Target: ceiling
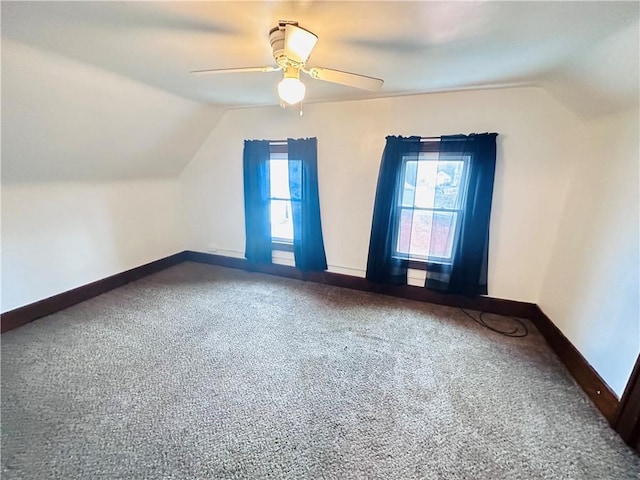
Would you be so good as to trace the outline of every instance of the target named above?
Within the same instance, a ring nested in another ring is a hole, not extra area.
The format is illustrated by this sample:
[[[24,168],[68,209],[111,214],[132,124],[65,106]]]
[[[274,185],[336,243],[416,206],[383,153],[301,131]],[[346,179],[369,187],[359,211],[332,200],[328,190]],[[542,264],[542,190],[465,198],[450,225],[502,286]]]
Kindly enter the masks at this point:
[[[573,78],[563,71],[615,33],[638,23],[639,2],[334,2],[306,0],[287,2],[2,2],[2,34],[4,38],[88,64],[198,102],[234,107],[277,104],[276,84],[282,76],[281,72],[198,76],[188,74],[195,69],[274,65],[267,33],[280,19],[295,20],[320,37],[308,64],[363,74],[385,79],[381,92],[372,93],[302,77],[308,88],[307,101],[331,101],[499,86],[542,84],[546,79]],[[637,66],[634,79],[622,74],[623,88],[637,90]],[[605,88],[616,88],[614,78]]]

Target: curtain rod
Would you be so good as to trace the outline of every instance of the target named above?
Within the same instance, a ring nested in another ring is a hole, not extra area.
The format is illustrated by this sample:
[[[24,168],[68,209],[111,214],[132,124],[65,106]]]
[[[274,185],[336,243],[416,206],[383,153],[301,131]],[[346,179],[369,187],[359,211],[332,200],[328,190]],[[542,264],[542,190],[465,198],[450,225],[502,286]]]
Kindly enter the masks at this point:
[[[430,136],[428,137],[420,137],[420,142],[427,142],[435,140],[441,140],[441,136]],[[287,140],[270,140],[269,143],[271,145],[285,145],[288,143]],[[405,137],[404,141],[413,141],[410,139]]]
[[[439,140],[442,138],[439,136],[433,136],[431,137],[419,137],[419,141],[422,142],[426,142],[435,140]],[[415,137],[411,138],[403,138],[400,140],[405,141],[414,141]]]
[[[434,140],[439,140],[442,138],[439,136],[433,136],[429,137],[420,137],[420,142],[426,142]],[[284,145],[288,143],[287,140],[270,140],[269,143],[271,145]],[[411,139],[405,138],[404,141],[411,141]]]
[[[420,137],[420,141],[421,143],[426,142],[433,141],[435,140],[440,141],[442,137],[440,136],[434,136],[430,137]],[[406,141],[415,141],[409,138],[404,138],[401,140]],[[449,139],[452,140],[466,140],[466,136],[465,138],[455,139]]]

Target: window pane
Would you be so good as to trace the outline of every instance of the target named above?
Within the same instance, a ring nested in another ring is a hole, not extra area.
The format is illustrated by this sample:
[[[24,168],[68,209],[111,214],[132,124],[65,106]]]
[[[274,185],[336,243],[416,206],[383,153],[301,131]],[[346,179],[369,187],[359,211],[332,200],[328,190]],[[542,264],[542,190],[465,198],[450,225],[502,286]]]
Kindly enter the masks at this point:
[[[451,258],[453,247],[453,241],[456,231],[457,213],[453,212],[433,212],[433,222],[431,236],[430,255],[436,257]]]
[[[417,179],[415,201],[415,206],[426,208],[433,208],[435,199],[438,161],[420,161],[418,164]]]
[[[431,212],[402,208],[398,236],[398,252],[406,255],[426,257],[428,254],[428,250],[431,228]]]
[[[273,239],[279,239],[293,241],[293,227],[291,211],[291,202],[286,200],[271,200],[271,235]]]
[[[435,208],[459,208],[459,203],[460,189],[464,167],[464,162],[460,160],[455,161],[441,161],[437,162],[437,171],[435,174],[435,199],[434,204]]]
[[[421,159],[420,161],[405,161],[405,168],[404,183],[402,187],[402,206],[408,207],[415,206],[423,208],[459,208],[459,199],[460,187],[465,164],[462,160],[438,161],[433,159],[425,160]]]
[[[417,175],[418,163],[417,161],[406,161],[405,163],[404,182],[402,190],[402,206],[408,206],[410,207],[414,205],[414,201],[416,190]]]
[[[413,258],[425,259],[430,257],[451,258],[453,243],[456,228],[457,212],[435,212],[428,210],[415,210],[403,208],[401,212],[397,246],[398,252]]]
[[[288,163],[287,159],[275,159],[273,154],[270,163],[270,196],[278,198],[290,198],[289,187],[289,182]]]

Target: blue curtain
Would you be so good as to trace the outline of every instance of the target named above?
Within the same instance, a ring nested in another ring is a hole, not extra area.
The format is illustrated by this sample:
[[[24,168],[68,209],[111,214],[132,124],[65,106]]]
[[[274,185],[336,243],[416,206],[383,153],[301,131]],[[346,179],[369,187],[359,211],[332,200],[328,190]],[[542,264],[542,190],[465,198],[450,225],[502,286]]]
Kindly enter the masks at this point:
[[[453,262],[446,271],[428,268],[425,287],[448,293],[459,294],[471,297],[487,294],[487,272],[490,218],[496,161],[496,133],[444,136],[440,139],[440,155],[445,156],[452,152],[469,157],[469,167],[466,193],[464,198],[461,218],[459,242],[454,248]]]
[[[374,282],[403,285],[407,283],[407,260],[393,256],[396,233],[399,223],[400,210],[396,207],[399,203],[399,185],[402,180],[403,157],[410,155],[417,157],[420,147],[420,137],[405,137],[387,136],[379,172],[374,208],[366,275],[367,279]]]
[[[321,271],[327,269],[327,265],[323,241],[318,188],[317,153],[317,139],[312,137],[307,139],[287,139],[289,179],[294,237],[294,254],[296,267],[304,271]]]
[[[439,139],[439,158],[443,161],[451,158],[451,154],[469,159],[464,184],[465,190],[458,222],[459,233],[457,245],[453,246],[451,264],[426,260],[424,267],[427,272],[425,287],[447,293],[474,296],[487,293],[487,277],[489,226],[496,158],[496,133],[444,136]],[[366,277],[372,282],[406,285],[409,259],[395,254],[401,211],[398,207],[401,203],[404,160],[417,160],[421,148],[419,136],[407,138],[388,136],[381,163],[375,201]]]
[[[250,263],[272,263],[270,212],[270,208],[268,199],[270,186],[269,167],[270,152],[269,141],[253,140],[245,140],[243,156],[244,186],[246,244],[245,256]]]

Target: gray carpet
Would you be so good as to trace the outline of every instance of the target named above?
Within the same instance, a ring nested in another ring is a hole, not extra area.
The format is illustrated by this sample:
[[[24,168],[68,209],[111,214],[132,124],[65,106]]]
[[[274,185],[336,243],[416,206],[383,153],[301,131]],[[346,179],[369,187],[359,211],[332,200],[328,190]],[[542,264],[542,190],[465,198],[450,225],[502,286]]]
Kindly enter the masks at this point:
[[[459,310],[338,288],[205,265],[184,263],[2,335],[2,479],[152,479],[159,478],[282,479],[639,479],[640,459],[620,440],[577,387],[536,331],[523,339],[504,338],[475,325]]]

